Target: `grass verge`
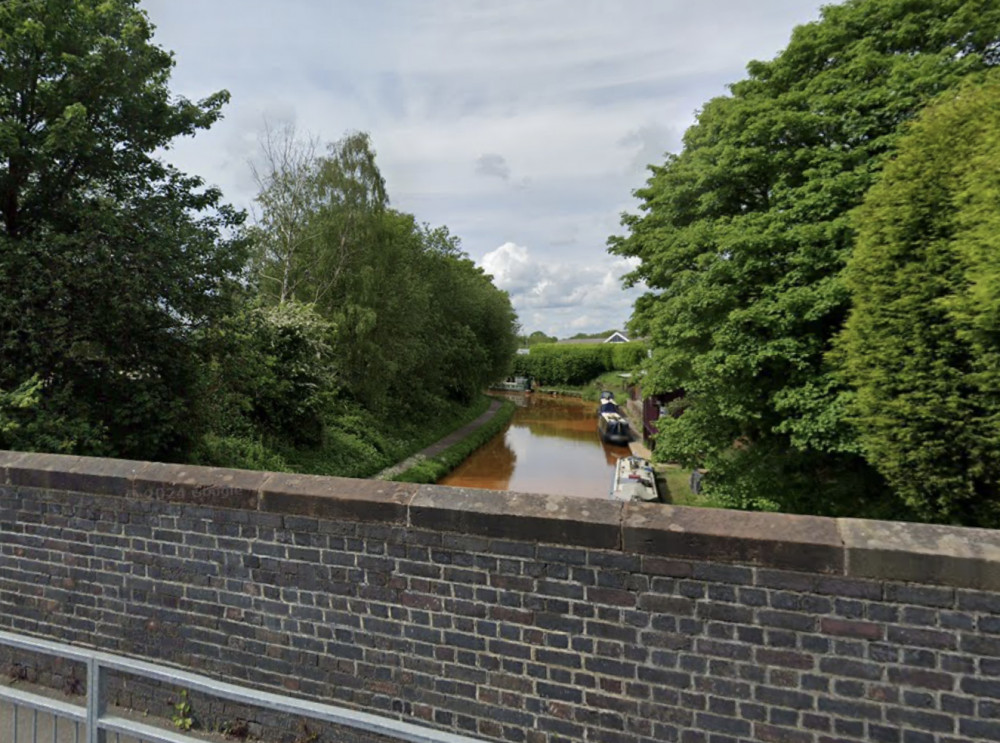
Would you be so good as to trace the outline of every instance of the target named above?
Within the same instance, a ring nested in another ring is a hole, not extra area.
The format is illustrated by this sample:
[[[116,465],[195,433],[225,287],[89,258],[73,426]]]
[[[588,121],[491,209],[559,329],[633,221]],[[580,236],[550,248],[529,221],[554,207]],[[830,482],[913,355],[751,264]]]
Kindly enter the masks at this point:
[[[710,497],[703,494],[696,494],[691,490],[690,483],[691,471],[673,463],[666,465],[657,465],[656,468],[659,484],[664,487],[665,499],[667,503],[674,505],[698,507],[719,507]]]
[[[434,457],[423,460],[391,479],[398,482],[434,483],[450,472],[476,450],[504,429],[514,414],[516,407],[511,401],[504,401],[493,417],[489,421],[456,444]]]
[[[361,478],[371,477],[385,468],[404,460],[474,420],[489,407],[492,398],[482,395],[469,405],[441,404],[429,410],[430,415],[410,418],[409,414],[387,419],[359,409],[355,412],[347,412],[328,422],[324,435],[324,445],[318,449],[283,452],[286,460],[300,473]]]

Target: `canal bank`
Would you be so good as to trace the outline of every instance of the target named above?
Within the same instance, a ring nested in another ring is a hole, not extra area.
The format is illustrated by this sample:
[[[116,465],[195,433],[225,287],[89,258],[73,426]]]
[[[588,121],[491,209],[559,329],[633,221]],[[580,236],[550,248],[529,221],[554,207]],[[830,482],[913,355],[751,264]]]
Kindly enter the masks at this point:
[[[454,456],[463,458],[495,433],[497,428],[508,421],[512,413],[511,406],[501,399],[494,397],[486,411],[469,423],[401,462],[378,473],[373,479],[387,480],[400,479],[411,471],[439,458],[445,457],[461,445],[466,444],[468,448],[462,453],[456,453]],[[410,481],[422,482],[421,478]]]

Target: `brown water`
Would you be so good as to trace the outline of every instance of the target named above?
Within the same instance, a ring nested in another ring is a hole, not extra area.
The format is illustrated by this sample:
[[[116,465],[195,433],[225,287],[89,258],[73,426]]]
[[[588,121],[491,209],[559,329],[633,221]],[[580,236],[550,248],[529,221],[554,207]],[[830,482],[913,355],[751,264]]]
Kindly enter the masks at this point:
[[[596,425],[596,403],[570,398],[534,394],[509,396],[520,405],[507,428],[474,453],[439,483],[443,485],[600,498],[608,497],[615,464],[618,458],[629,454],[629,448],[602,443]]]

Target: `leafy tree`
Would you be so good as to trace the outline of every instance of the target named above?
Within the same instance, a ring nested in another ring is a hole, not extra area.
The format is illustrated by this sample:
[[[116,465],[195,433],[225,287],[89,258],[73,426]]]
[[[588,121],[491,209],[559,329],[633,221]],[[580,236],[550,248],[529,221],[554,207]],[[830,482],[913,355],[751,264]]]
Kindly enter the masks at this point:
[[[631,280],[644,282],[653,290],[637,303],[631,329],[651,338],[653,349],[646,382],[647,391],[685,390],[685,415],[664,422],[657,444],[657,455],[709,468],[711,492],[731,505],[829,513],[898,515],[900,505],[885,495],[880,479],[865,463],[857,437],[847,420],[845,388],[826,355],[847,314],[849,298],[842,274],[855,237],[850,213],[862,200],[896,146],[901,128],[930,100],[971,73],[996,63],[1000,54],[1000,6],[991,0],[851,0],[823,9],[822,20],[795,29],[787,49],[770,62],[750,62],[748,78],[731,86],[731,95],[708,102],[684,137],[684,150],[654,168],[646,187],[638,191],[644,213],[622,217],[628,234],[608,241],[612,252],[642,260]]]
[[[199,383],[197,413],[205,421],[201,428],[223,437],[276,439],[304,446],[316,445],[321,440],[323,423],[339,388],[331,340],[331,326],[309,306],[292,301],[282,304],[261,306],[249,300],[237,311],[203,331],[202,346],[210,352]]]
[[[259,247],[255,281],[265,302],[296,302],[306,304],[328,324],[331,353],[341,396],[381,415],[412,409],[446,398],[468,403],[488,382],[505,373],[516,346],[516,320],[507,295],[499,291],[461,250],[460,242],[443,227],[419,226],[414,217],[390,208],[384,182],[367,134],[353,133],[328,147],[325,155],[315,157],[308,142],[288,142],[291,133],[284,132],[285,141],[266,140],[264,152],[268,170],[257,200],[262,210],[254,234]]]
[[[946,94],[924,113],[899,143],[899,154],[857,212],[858,242],[848,266],[847,279],[854,305],[841,339],[847,379],[858,389],[852,405],[863,450],[893,488],[921,519],[998,526],[1000,520],[1000,268],[1000,75],[992,72],[985,82],[978,80]]]
[[[488,384],[504,377],[509,373],[517,345],[517,320],[507,293],[496,288],[488,275],[464,254],[443,255],[432,252],[428,254],[431,295],[434,299],[433,328],[434,337],[426,363],[428,368],[436,368],[442,376],[440,383],[450,398],[465,402],[470,401]]]
[[[335,307],[346,283],[355,280],[354,272],[369,254],[368,250],[378,239],[383,226],[380,222],[389,202],[384,180],[378,168],[368,134],[355,131],[329,147],[327,155],[318,161],[317,184],[319,191],[319,208],[313,217],[321,234],[316,244],[319,248],[314,256],[315,268],[310,287],[312,294],[306,299],[326,307]]]
[[[528,347],[540,344],[550,343],[554,343],[559,339],[555,336],[548,336],[542,331],[535,331],[524,338],[524,345]]]
[[[328,146],[326,155],[317,155],[315,139],[300,137],[291,126],[275,132],[268,127],[261,141],[260,163],[251,165],[259,188],[256,200],[259,210],[253,235],[256,248],[254,273],[260,293],[281,303],[293,299],[330,308],[335,307],[357,262],[376,239],[379,221],[388,204],[384,181],[377,167],[367,133],[353,133]]]
[[[54,438],[64,450],[151,458],[182,456],[188,444],[188,391],[197,363],[190,332],[218,314],[225,298],[227,280],[244,261],[238,241],[220,238],[239,225],[242,216],[220,203],[220,193],[164,163],[155,154],[178,136],[191,135],[216,121],[229,95],[223,91],[196,103],[171,96],[168,86],[172,55],[151,43],[152,27],[136,0],[8,0],[0,4],[0,302],[0,389],[19,389],[32,378],[41,381],[35,413],[37,426],[52,434],[19,440],[24,448],[50,448]]]
[[[412,216],[389,209],[382,214],[367,249],[359,252],[347,275],[350,279],[336,295],[330,317],[338,330],[335,346],[345,383],[345,392],[372,410],[417,408],[443,397],[467,403],[490,382],[505,376],[516,348],[516,319],[508,295],[495,287],[488,276],[461,252],[458,243],[443,227],[433,231],[417,225]]]
[[[316,238],[312,214],[318,207],[317,200],[319,196],[316,182],[317,144],[313,138],[301,139],[291,124],[275,131],[268,123],[261,139],[259,162],[251,162],[251,170],[258,189],[256,200],[260,209],[259,222],[253,234],[256,249],[254,257],[254,273],[262,293],[275,296],[280,305],[297,295],[301,283],[309,279],[315,267],[310,259],[311,245]]]

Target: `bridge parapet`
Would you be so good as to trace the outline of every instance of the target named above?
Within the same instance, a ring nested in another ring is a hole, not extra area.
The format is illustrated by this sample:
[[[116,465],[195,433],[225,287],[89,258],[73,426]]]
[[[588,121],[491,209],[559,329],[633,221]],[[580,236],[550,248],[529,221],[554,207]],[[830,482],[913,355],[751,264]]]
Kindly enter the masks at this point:
[[[997,740],[1000,729],[990,711],[1000,708],[1000,532],[977,529],[701,509],[53,455],[3,452],[0,463],[0,627],[226,676],[268,690],[276,689],[495,740],[535,743],[563,740],[628,741],[920,741]]]

